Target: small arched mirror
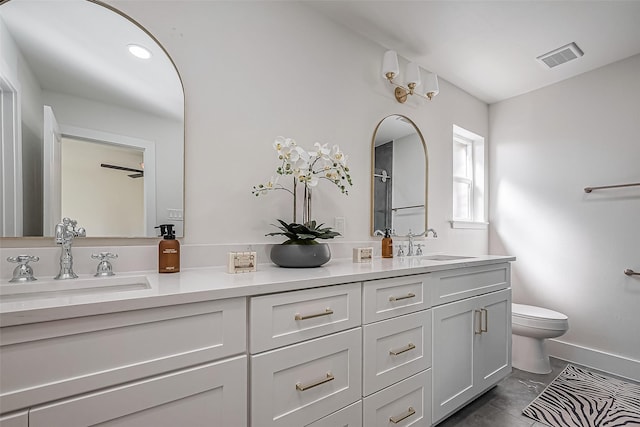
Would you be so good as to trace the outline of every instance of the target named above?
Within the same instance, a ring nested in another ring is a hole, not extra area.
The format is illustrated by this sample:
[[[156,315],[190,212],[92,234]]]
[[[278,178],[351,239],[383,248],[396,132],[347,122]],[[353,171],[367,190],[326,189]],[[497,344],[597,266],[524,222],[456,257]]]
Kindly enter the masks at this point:
[[[428,160],[426,144],[420,131],[413,121],[403,115],[392,115],[383,119],[376,127],[372,141],[372,180],[371,229],[372,235],[377,230],[391,229],[398,235],[406,235],[410,232],[421,233],[427,229],[427,216]]]

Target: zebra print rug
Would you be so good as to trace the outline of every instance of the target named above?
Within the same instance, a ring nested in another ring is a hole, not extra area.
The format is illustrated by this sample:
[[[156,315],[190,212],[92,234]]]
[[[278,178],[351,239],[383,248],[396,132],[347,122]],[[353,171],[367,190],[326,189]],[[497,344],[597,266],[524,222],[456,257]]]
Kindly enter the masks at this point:
[[[523,410],[524,415],[546,425],[554,427],[623,427],[640,426],[640,385],[634,384],[588,371],[569,364],[538,397]]]

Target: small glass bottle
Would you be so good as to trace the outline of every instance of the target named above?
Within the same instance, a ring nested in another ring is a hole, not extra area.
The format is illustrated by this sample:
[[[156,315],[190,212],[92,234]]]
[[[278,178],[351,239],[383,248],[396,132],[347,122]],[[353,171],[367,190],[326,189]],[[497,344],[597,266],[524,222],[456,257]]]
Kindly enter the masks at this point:
[[[390,234],[389,228],[385,229],[385,233],[383,238],[382,241],[381,253],[383,258],[393,258],[393,241]]]

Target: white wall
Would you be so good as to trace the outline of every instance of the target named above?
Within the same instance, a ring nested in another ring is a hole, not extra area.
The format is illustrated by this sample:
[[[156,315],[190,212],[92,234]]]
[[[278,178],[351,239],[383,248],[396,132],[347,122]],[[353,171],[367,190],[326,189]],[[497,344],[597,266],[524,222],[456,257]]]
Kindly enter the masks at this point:
[[[640,55],[551,86],[490,106],[490,155],[491,211],[490,253],[516,255],[512,273],[514,302],[538,305],[559,311],[569,316],[570,331],[550,347],[560,355],[618,373],[640,373],[640,335],[638,331],[640,302],[640,280],[622,274],[625,267],[640,271],[640,187],[584,193],[583,187],[640,182],[640,119],[638,107],[640,92]]]
[[[488,109],[486,105],[445,81],[441,81],[439,95],[431,102],[413,98],[403,106],[394,101],[392,88],[380,77],[380,62],[385,49],[331,22],[300,2],[195,2],[171,1],[155,2],[151,8],[148,2],[111,0],[112,4],[131,16],[152,32],[170,53],[184,79],[186,102],[185,243],[216,244],[246,242],[276,243],[277,239],[264,237],[274,219],[290,217],[290,202],[284,193],[257,198],[251,194],[251,188],[274,174],[276,163],[271,144],[277,135],[292,137],[306,147],[317,141],[338,144],[348,155],[354,183],[349,196],[343,196],[330,185],[321,185],[315,193],[314,217],[332,226],[336,216],[346,217],[345,241],[369,239],[370,173],[371,139],[375,126],[385,116],[396,113],[410,117],[423,132],[428,146],[430,161],[429,225],[437,229],[440,239],[429,239],[427,251],[455,250],[473,253],[487,253],[487,232],[450,230],[447,222],[451,217],[451,152],[452,124],[456,123],[481,135],[487,135]]]

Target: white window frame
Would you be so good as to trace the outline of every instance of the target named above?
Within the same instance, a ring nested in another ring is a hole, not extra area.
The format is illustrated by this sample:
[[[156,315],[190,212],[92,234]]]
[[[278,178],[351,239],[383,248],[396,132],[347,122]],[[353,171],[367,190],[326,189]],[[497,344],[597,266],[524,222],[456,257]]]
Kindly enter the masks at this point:
[[[486,221],[487,215],[487,201],[485,181],[486,174],[485,165],[485,146],[484,137],[478,135],[474,133],[453,124],[452,152],[456,144],[463,144],[468,146],[466,160],[468,173],[466,176],[452,175],[452,217],[451,224],[452,228],[481,229],[485,229],[489,226]],[[456,193],[456,184],[465,184],[469,187],[468,196],[469,197],[468,204],[469,208],[468,215],[463,218],[457,218],[453,217],[454,208],[453,204],[457,198]],[[455,156],[452,161],[452,170],[456,169],[454,164]]]

